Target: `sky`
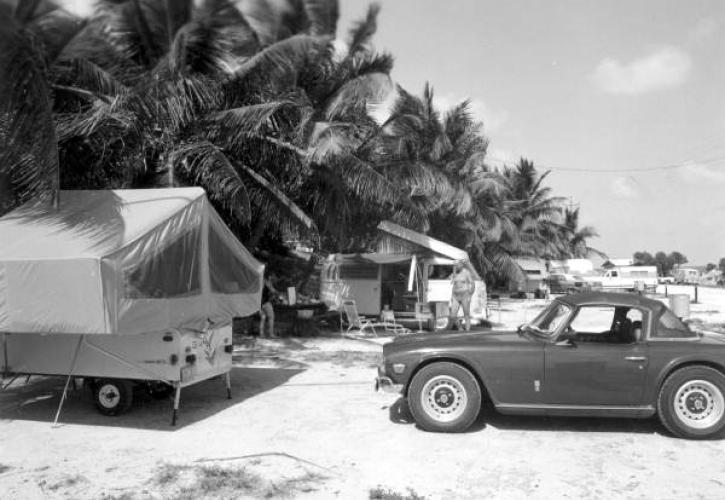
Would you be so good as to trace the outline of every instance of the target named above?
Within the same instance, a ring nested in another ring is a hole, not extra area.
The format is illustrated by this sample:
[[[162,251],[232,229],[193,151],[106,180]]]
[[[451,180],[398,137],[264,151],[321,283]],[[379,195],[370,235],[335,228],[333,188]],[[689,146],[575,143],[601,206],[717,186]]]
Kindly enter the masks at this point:
[[[693,264],[717,263],[725,254],[725,90],[725,2],[717,0],[642,0],[607,2],[589,0],[513,1],[471,0],[382,0],[374,46],[395,56],[393,79],[409,91],[420,95],[426,81],[432,83],[441,111],[468,97],[475,116],[483,121],[485,135],[490,139],[489,158],[491,165],[511,164],[523,155],[543,170],[551,170],[546,183],[580,209],[581,225],[593,225],[601,235],[590,243],[613,258],[630,257],[636,251],[681,251]],[[342,0],[338,36],[345,37],[353,22],[364,16],[368,2]]]
[[[420,95],[426,82],[432,83],[441,112],[468,98],[473,114],[484,123],[484,132],[490,141],[488,157],[490,165],[513,164],[520,156],[532,160],[542,171],[551,170],[546,184],[580,210],[580,224],[594,226],[600,236],[590,243],[613,258],[631,257],[635,251],[681,251],[693,264],[717,263],[725,254],[725,104],[725,2],[720,0],[642,0],[620,1],[576,0],[382,0],[374,46],[396,57],[392,78],[410,92]],[[353,23],[364,16],[369,2],[341,0],[338,37],[344,39]],[[90,0],[60,0],[79,14],[91,12]]]

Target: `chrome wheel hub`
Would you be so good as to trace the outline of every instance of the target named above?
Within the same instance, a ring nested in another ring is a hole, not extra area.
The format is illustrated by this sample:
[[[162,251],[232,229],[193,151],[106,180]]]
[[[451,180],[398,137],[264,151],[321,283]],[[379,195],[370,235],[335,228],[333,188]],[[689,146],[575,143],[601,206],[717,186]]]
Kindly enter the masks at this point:
[[[452,377],[444,375],[440,375],[429,380],[425,385],[421,393],[421,405],[426,414],[430,417],[439,422],[448,422],[453,421],[461,416],[467,407],[468,399],[466,391],[460,381]]]
[[[687,426],[698,429],[705,429],[714,425],[719,422],[725,412],[725,399],[720,389],[710,382],[702,380],[693,380],[685,383],[677,390],[674,400],[674,411],[678,419]]]

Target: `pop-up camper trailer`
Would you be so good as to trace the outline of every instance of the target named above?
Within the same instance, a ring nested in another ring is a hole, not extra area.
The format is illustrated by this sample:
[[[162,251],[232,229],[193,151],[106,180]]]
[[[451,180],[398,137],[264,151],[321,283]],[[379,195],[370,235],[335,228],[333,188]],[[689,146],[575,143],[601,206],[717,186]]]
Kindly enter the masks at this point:
[[[451,275],[456,261],[463,261],[475,278],[475,290],[471,305],[471,315],[474,323],[486,318],[486,285],[471,264],[467,252],[446,243],[387,221],[378,224],[378,252],[358,254],[333,254],[324,262],[321,277],[321,299],[332,309],[338,308],[343,297],[355,299],[358,310],[363,315],[379,315],[386,304],[394,311],[396,320],[416,324],[422,317],[426,328],[445,328],[448,324],[449,305],[452,295]]]
[[[117,414],[130,407],[133,385],[143,384],[159,390],[175,388],[174,422],[181,388],[220,375],[226,375],[228,393],[233,350],[230,323],[234,316],[247,316],[260,308],[263,267],[236,239],[213,208],[201,188],[164,189],[101,191],[61,191],[58,210],[43,204],[27,204],[0,218],[0,359],[4,375],[35,374],[80,377],[91,382],[97,407],[104,414]]]

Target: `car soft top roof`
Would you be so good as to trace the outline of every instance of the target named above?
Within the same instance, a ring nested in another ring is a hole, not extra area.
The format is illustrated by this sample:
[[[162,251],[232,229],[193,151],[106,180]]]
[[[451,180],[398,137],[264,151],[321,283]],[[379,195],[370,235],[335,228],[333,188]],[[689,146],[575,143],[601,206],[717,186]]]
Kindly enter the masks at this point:
[[[599,292],[586,292],[576,294],[566,295],[558,298],[557,300],[573,306],[594,305],[606,305],[636,307],[642,307],[659,312],[667,308],[662,302],[635,294],[627,293]]]

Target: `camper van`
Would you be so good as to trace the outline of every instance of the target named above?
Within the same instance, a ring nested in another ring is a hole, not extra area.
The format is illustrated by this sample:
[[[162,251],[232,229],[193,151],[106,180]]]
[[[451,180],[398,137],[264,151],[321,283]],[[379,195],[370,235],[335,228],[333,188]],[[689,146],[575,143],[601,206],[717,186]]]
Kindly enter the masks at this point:
[[[657,267],[653,266],[620,266],[605,270],[598,276],[585,276],[584,279],[592,283],[596,282],[600,287],[606,290],[627,290],[634,291],[640,289],[655,289],[658,283]]]
[[[396,320],[431,329],[447,328],[452,289],[451,277],[456,261],[463,261],[475,279],[475,290],[471,305],[471,317],[474,324],[486,318],[486,285],[470,263],[466,252],[438,240],[386,221],[377,226],[381,237],[379,252],[359,254],[334,254],[329,256],[323,264],[321,275],[321,299],[332,309],[339,309],[342,299],[354,299],[359,313],[377,317],[386,306],[394,312]]]

